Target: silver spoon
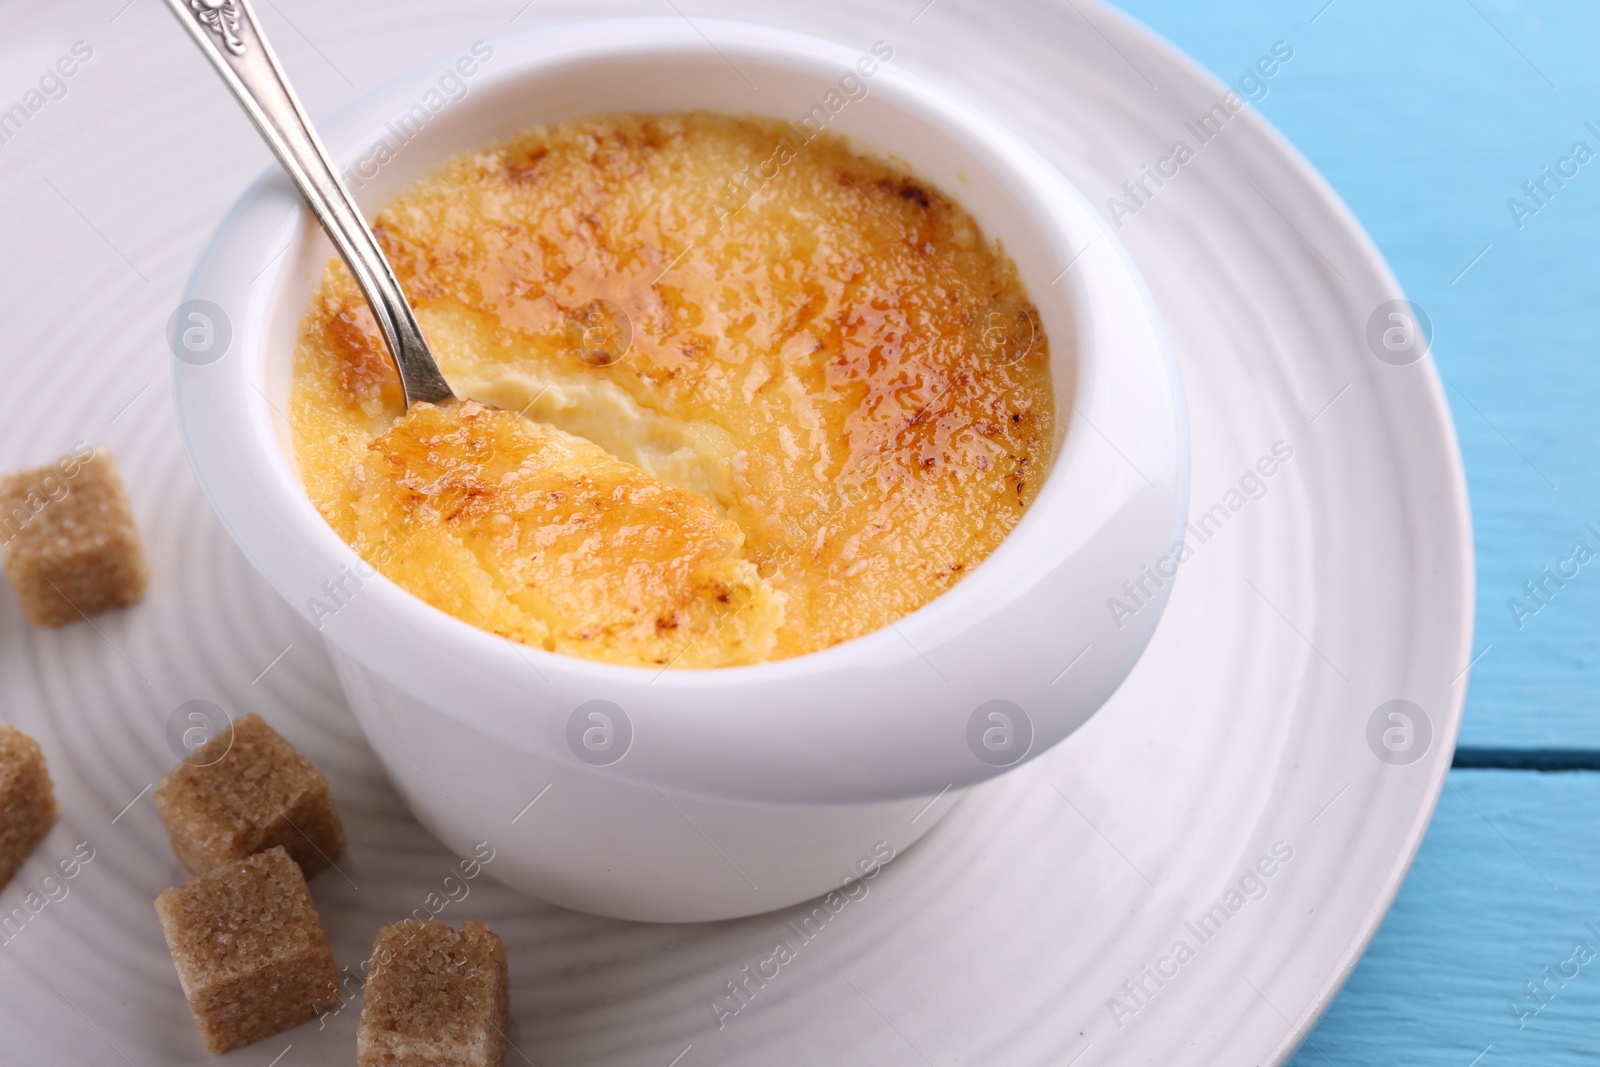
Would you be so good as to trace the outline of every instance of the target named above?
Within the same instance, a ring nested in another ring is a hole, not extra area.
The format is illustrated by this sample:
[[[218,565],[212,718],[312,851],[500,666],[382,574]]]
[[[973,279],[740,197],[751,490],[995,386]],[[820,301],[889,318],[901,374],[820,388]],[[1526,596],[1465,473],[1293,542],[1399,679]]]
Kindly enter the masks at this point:
[[[360,287],[384,335],[400,379],[407,407],[418,402],[443,402],[455,399],[425,340],[413,312],[381,248],[333,166],[259,26],[248,0],[166,0],[251,118],[341,254]]]

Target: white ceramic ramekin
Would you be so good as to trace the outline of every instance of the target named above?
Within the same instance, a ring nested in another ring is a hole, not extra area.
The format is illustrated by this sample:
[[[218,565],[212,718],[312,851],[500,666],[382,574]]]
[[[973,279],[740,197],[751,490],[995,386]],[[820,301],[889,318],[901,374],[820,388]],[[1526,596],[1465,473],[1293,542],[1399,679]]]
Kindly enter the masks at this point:
[[[436,610],[379,576],[350,581],[331,618],[312,606],[362,564],[310,505],[295,472],[284,421],[295,327],[331,250],[283,177],[269,173],[228,216],[195,272],[187,298],[214,302],[231,321],[231,343],[220,359],[176,363],[176,404],[189,457],[222,523],[275,590],[321,627],[359,722],[416,816],[454,849],[487,839],[499,850],[493,874],[521,890],[574,909],[642,921],[708,920],[761,912],[819,895],[928,831],[960,791],[1056,744],[1105,702],[1141,655],[1161,610],[1187,498],[1187,428],[1175,367],[1144,284],[1097,213],[1041,156],[945,93],[902,70],[886,45],[846,47],[777,30],[729,22],[638,19],[577,24],[479,44],[373,94],[326,127],[324,139],[368,213],[447,158],[540,122],[606,112],[703,109],[803,119],[899,159],[962,203],[1015,260],[1050,340],[1059,400],[1057,457],[1036,501],[998,551],[948,593],[888,628],[822,652],[772,664],[707,671],[660,671],[602,665],[514,645]]]

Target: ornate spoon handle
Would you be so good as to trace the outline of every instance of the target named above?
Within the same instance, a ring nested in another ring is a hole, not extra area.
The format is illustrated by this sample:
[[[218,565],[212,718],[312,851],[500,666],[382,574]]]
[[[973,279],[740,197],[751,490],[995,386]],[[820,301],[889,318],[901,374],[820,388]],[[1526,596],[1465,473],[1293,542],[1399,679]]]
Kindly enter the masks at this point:
[[[248,0],[165,0],[242,105],[338,249],[363,292],[383,332],[400,377],[407,405],[421,401],[442,402],[455,398],[441,374],[401,288],[376,239],[337,174],[259,26]]]

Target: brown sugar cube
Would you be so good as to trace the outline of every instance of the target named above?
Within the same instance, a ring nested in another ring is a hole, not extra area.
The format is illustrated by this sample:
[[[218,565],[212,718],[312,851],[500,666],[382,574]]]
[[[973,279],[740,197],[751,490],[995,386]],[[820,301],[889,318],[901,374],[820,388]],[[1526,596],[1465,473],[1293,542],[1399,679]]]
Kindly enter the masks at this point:
[[[309,877],[331,863],[343,851],[345,839],[341,821],[333,803],[327,779],[257,715],[242,716],[193,753],[161,781],[153,797],[177,859],[191,874],[202,874],[221,864],[281,845]]]
[[[338,1002],[338,982],[334,959],[301,870],[280,847],[227,864],[159,894],[155,907],[185,995],[207,1051],[219,1054],[301,1024]]]
[[[380,931],[374,943],[358,1028],[357,1057],[358,1067],[501,1067],[509,1009],[507,958],[501,939],[483,922],[467,921],[457,931],[437,921],[407,919]]]
[[[49,774],[39,745],[31,738],[7,724],[0,724],[0,889],[8,883],[55,821],[58,811]]]
[[[149,571],[132,512],[114,457],[104,448],[64,456],[52,465],[0,477],[0,558],[21,605],[24,616],[33,625],[52,627],[139,602],[148,584]]]

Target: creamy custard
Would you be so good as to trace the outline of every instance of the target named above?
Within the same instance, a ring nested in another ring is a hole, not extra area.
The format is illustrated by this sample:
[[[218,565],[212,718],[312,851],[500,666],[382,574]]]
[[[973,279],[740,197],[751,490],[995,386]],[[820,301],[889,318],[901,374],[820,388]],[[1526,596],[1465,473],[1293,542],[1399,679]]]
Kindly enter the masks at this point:
[[[702,668],[780,659],[831,646],[887,625],[948,589],[999,545],[1035,495],[1050,461],[1054,413],[1047,341],[1011,261],[958,204],[896,166],[854,153],[842,139],[774,121],[698,114],[600,117],[533,129],[512,141],[460,157],[398,197],[374,225],[460,405],[404,407],[377,325],[342,263],[330,264],[300,328],[290,411],[296,460],[311,499],[335,530],[381,572],[426,601],[477,626],[536,647],[617,663]]]

